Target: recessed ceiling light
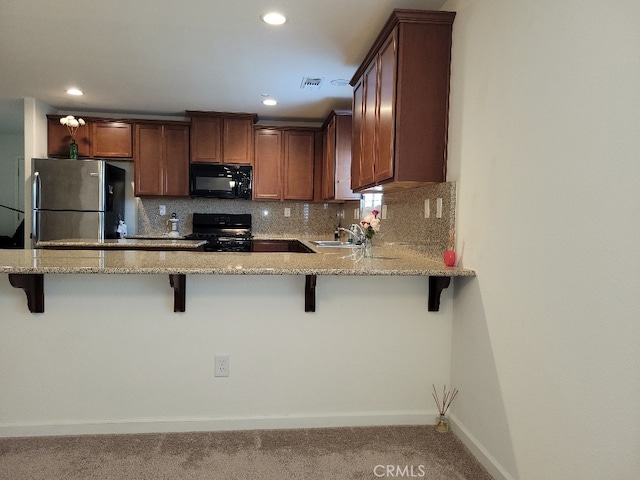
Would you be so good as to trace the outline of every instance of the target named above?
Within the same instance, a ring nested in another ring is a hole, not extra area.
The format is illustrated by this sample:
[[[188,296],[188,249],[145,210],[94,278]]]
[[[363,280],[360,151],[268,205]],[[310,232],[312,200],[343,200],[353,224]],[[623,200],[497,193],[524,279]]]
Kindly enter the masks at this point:
[[[76,88],[71,88],[67,90],[66,89],[66,93],[70,95],[78,96],[82,96],[83,94],[84,93],[80,90]]]
[[[275,12],[271,12],[266,14],[261,17],[264,22],[271,25],[281,25],[285,23],[287,18],[283,15],[279,13]]]
[[[273,106],[277,105],[277,101],[273,99],[264,99],[262,103],[267,106]]]

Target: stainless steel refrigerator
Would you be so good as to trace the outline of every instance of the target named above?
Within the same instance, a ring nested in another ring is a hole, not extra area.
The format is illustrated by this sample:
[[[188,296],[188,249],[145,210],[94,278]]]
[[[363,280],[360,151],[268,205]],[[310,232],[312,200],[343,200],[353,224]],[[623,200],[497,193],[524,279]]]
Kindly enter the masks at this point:
[[[35,242],[68,239],[86,239],[102,241],[106,238],[118,238],[117,228],[120,219],[124,221],[125,171],[102,160],[34,159],[32,161],[32,199],[33,203],[32,220],[32,237]]]

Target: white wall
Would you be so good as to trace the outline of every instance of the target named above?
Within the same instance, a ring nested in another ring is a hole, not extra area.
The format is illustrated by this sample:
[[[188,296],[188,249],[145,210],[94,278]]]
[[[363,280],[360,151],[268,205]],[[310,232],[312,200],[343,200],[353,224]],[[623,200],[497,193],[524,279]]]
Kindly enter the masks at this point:
[[[24,177],[20,160],[24,157],[24,137],[20,134],[16,134],[0,133],[0,204],[21,210],[23,210],[23,200],[21,196],[22,191],[19,187],[20,180]],[[19,224],[23,220],[23,215],[4,208],[0,208],[0,235],[12,236]]]
[[[430,395],[431,384],[447,383],[450,374],[452,289],[443,292],[440,312],[427,312],[427,277],[318,277],[316,313],[304,313],[304,276],[187,276],[186,313],[173,313],[173,293],[167,276],[141,275],[45,275],[45,313],[29,314],[24,293],[10,286],[6,275],[0,275],[0,366],[0,436],[82,433],[389,424],[432,424],[437,413]],[[214,378],[214,354],[230,354],[230,378]]]
[[[498,477],[527,480],[636,478],[640,472],[640,400],[640,188],[640,133],[640,3],[630,0],[614,2],[576,1],[449,0],[443,9],[458,11],[454,27],[450,135],[449,180],[458,182],[458,248],[464,243],[464,266],[477,269],[477,279],[455,282],[452,369],[452,382],[461,391],[452,408],[459,432]]]
[[[31,158],[47,158],[47,121],[46,114],[55,112],[53,108],[42,101],[30,97],[24,99],[24,156],[25,160],[24,171],[24,190],[25,194],[24,209],[25,212],[30,212],[32,208],[31,189]],[[25,222],[25,247],[30,246],[31,226],[30,216],[29,220]]]

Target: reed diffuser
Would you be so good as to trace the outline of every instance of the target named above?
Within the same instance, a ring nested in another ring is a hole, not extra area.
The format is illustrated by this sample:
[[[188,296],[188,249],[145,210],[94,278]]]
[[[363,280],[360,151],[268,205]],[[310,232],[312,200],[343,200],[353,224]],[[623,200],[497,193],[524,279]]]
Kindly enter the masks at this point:
[[[438,408],[439,415],[436,419],[436,425],[435,427],[436,431],[444,433],[449,431],[448,421],[446,416],[446,412],[459,391],[456,389],[446,391],[446,385],[443,385],[442,398],[439,397],[435,387],[432,383],[433,391],[432,395]]]

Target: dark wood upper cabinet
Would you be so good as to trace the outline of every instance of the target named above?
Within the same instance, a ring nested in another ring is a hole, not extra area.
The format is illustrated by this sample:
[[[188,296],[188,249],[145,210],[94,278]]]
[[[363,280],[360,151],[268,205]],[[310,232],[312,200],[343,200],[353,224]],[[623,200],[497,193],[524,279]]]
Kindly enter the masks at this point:
[[[106,118],[90,117],[83,117],[86,124],[78,128],[75,137],[78,148],[78,157],[91,158],[116,158],[122,160],[131,160],[133,156],[133,129],[130,121],[111,120]],[[49,157],[69,158],[69,146],[71,142],[71,136],[66,126],[60,124],[61,115],[47,115],[48,127],[48,153]]]
[[[283,166],[283,200],[300,200],[313,201],[314,195],[314,175],[315,153],[315,138],[318,132],[310,130],[285,130],[283,133],[284,137]]]
[[[351,189],[355,190],[361,187],[362,183],[361,181],[360,164],[362,157],[362,142],[363,136],[362,132],[364,116],[363,108],[364,104],[363,100],[364,96],[364,84],[361,79],[354,87],[353,94],[353,105],[354,109],[352,113],[352,131],[351,154]]]
[[[253,125],[255,120],[255,116],[239,117],[226,117],[223,119],[222,138],[222,155],[223,163],[232,164],[252,164],[254,147],[253,142]]]
[[[253,198],[257,200],[294,200],[313,201],[316,158],[320,135],[320,129],[310,128],[255,127],[255,143],[253,189]]]
[[[323,152],[322,175],[322,201],[342,201],[359,199],[361,194],[353,192],[351,188],[352,125],[352,111],[333,111],[323,125]]]
[[[92,130],[92,157],[119,158],[133,158],[132,125],[128,123],[120,122],[93,122],[91,126]]]
[[[222,117],[197,117],[191,119],[191,162],[206,163],[222,163]]]
[[[189,168],[189,124],[175,123],[140,123],[135,125],[134,141],[135,145],[134,166],[134,192],[136,196],[188,196],[189,192],[188,180]]]
[[[353,108],[352,174],[351,179],[353,189],[361,191],[380,186],[384,190],[413,187],[432,182],[442,182],[446,180],[447,137],[452,26],[455,16],[455,12],[403,10],[394,10],[375,42],[351,81],[354,87]]]
[[[63,115],[47,115],[47,135],[48,147],[47,149],[49,157],[64,158],[69,158],[70,146],[72,138],[67,126],[60,124],[60,119]],[[78,146],[78,157],[91,158],[91,126],[88,124],[78,128],[75,135],[75,139]]]
[[[255,130],[255,151],[253,173],[253,198],[263,200],[280,200],[282,195],[282,174],[281,176],[282,163],[281,159],[282,153],[282,136],[281,131],[274,129],[266,129],[260,128]]]
[[[191,117],[191,162],[202,163],[244,164],[249,165],[253,164],[254,142],[253,125],[257,118],[255,114],[187,111],[187,115]]]

